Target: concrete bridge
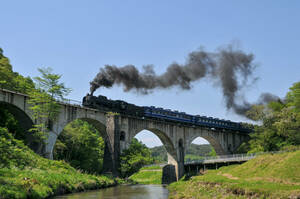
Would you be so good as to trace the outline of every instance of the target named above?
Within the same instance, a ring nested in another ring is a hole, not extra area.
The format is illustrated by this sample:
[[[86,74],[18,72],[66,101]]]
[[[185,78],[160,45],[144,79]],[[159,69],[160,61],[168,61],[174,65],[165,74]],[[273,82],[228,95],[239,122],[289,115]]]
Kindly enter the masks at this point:
[[[143,130],[149,130],[159,137],[167,151],[168,157],[168,164],[175,165],[176,178],[179,179],[184,173],[184,154],[188,147],[195,138],[201,137],[207,140],[213,147],[218,155],[233,154],[239,146],[245,141],[250,138],[247,133],[222,129],[217,130],[212,128],[191,125],[186,123],[175,122],[136,117],[125,115],[119,115],[109,114],[104,111],[89,108],[67,103],[60,102],[61,107],[59,115],[50,128],[50,133],[46,143],[45,152],[45,157],[53,159],[53,149],[56,142],[57,138],[63,130],[66,125],[74,120],[79,119],[86,121],[96,127],[101,134],[105,141],[104,164],[104,171],[111,172],[115,175],[118,175],[118,169],[120,165],[119,158],[121,151],[129,147],[131,141],[137,134]],[[29,96],[0,88],[0,104],[5,106],[15,117],[19,122],[20,126],[26,131],[31,128],[34,123],[31,112],[27,103]]]
[[[212,157],[205,157],[204,159],[200,160],[191,161],[185,162],[184,167],[185,165],[185,172],[194,172],[198,173],[200,170],[204,171],[208,169],[217,169],[223,166],[227,166],[233,164],[241,164],[258,156],[259,155],[266,154],[268,153],[254,153],[250,154],[237,154],[223,155]]]

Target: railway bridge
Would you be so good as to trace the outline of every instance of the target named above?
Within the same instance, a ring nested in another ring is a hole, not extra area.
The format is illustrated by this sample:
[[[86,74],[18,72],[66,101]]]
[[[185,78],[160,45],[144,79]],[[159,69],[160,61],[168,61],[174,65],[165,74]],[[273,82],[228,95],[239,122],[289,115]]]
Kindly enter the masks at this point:
[[[118,169],[120,165],[119,159],[120,153],[130,145],[131,141],[137,134],[143,130],[148,130],[157,135],[167,150],[168,158],[168,164],[175,165],[175,173],[177,180],[184,174],[184,155],[188,147],[195,138],[201,137],[207,140],[213,147],[218,155],[225,155],[234,153],[239,146],[244,142],[249,139],[248,133],[223,129],[217,129],[201,126],[196,126],[188,123],[163,120],[158,120],[141,117],[135,117],[128,115],[120,115],[107,113],[106,111],[84,107],[78,104],[73,104],[65,102],[59,102],[61,107],[59,115],[50,128],[50,133],[46,142],[45,151],[45,157],[52,159],[54,146],[58,137],[66,125],[74,120],[79,119],[86,121],[98,129],[105,141],[104,164],[104,171],[111,172],[115,175],[118,175]],[[20,126],[27,132],[35,122],[32,118],[32,114],[29,108],[28,99],[30,97],[24,94],[2,89],[0,89],[0,105],[5,106],[15,117],[19,122]]]

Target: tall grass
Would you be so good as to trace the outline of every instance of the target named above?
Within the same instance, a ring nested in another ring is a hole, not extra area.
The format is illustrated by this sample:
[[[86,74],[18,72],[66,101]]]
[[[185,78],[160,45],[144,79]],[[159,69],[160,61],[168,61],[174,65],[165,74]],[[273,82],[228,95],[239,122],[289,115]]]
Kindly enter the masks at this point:
[[[13,138],[14,137],[3,128],[0,128],[0,198],[5,199],[18,198],[22,199],[29,198],[45,198],[56,195],[61,194],[101,188],[111,186],[117,184],[121,180],[113,180],[112,177],[106,176],[97,176],[83,173],[75,169],[63,161],[54,161],[43,158],[36,154],[20,141]]]
[[[162,169],[160,166],[156,165],[153,166],[147,167],[145,167],[141,168],[138,172],[129,177],[130,180],[132,180],[137,183],[142,184],[162,184]]]

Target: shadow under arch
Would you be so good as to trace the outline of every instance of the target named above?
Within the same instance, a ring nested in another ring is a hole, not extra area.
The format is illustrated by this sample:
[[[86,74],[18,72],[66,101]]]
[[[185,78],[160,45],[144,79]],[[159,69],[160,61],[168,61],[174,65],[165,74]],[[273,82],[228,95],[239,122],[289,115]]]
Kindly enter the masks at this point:
[[[105,125],[101,122],[97,120],[89,118],[77,118],[77,120],[81,120],[86,122],[90,124],[96,128],[100,134],[103,139],[105,140],[107,138],[106,125]],[[74,121],[74,120],[68,123],[68,124]]]
[[[18,121],[20,126],[24,131],[28,132],[29,129],[31,129],[34,123],[33,122],[29,115],[18,107],[12,104],[5,102],[0,102],[0,109],[3,110],[5,109],[14,116],[14,118]]]
[[[211,136],[195,135],[191,137],[188,141],[186,149],[187,151],[187,149],[192,143],[195,139],[199,137],[204,139],[209,142],[209,143],[215,151],[217,155],[226,155],[226,153],[221,145],[218,140]]]
[[[33,127],[34,123],[29,115],[24,111],[18,107],[12,104],[5,102],[0,102],[0,110],[6,110],[14,116],[14,117],[18,122],[18,126],[19,124],[20,131],[24,132],[24,137],[22,136],[18,139],[24,139],[25,143],[29,145],[29,147],[35,151],[38,147],[37,144],[33,143],[33,138],[30,134],[29,130]]]
[[[131,142],[134,137],[142,131],[145,130],[149,131],[156,135],[160,140],[165,148],[167,152],[168,160],[168,164],[176,164],[178,160],[178,159],[175,147],[169,137],[163,132],[157,129],[151,128],[144,128],[136,131],[130,138],[129,143]]]

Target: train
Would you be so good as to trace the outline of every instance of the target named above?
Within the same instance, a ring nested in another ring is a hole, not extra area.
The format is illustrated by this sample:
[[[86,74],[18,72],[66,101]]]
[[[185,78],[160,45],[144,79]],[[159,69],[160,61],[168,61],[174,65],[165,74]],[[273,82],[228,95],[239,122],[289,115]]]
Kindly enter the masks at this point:
[[[112,100],[107,98],[106,96],[100,95],[98,97],[88,94],[82,99],[82,105],[89,108],[98,109],[111,112],[116,112],[125,115],[130,115],[135,117],[156,119],[159,120],[166,120],[172,122],[178,122],[198,126],[202,126],[207,127],[211,129],[225,129],[237,131],[245,133],[250,133],[252,130],[248,128],[242,123],[233,122],[229,120],[225,120],[216,118],[197,115],[191,115],[184,112],[174,111],[153,106],[139,106],[120,100]]]

